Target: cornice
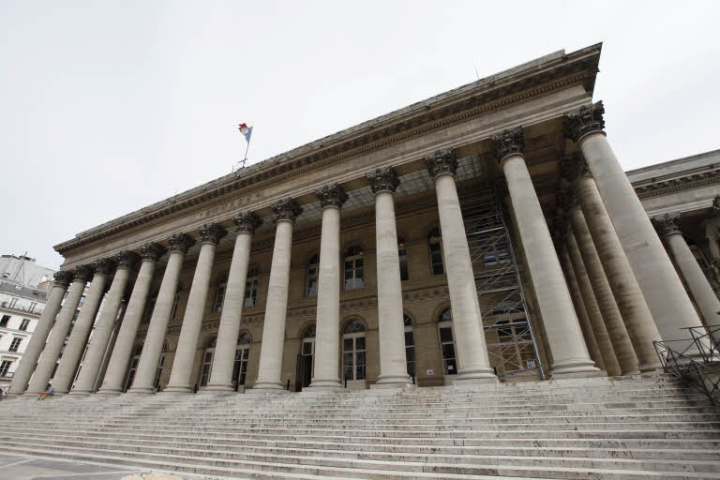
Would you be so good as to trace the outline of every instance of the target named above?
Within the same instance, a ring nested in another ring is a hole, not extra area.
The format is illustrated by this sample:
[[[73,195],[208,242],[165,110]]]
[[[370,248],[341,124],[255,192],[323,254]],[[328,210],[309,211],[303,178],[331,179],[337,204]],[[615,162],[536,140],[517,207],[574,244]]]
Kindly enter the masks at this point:
[[[640,199],[655,197],[701,187],[720,183],[720,166],[710,166],[702,170],[686,173],[681,176],[675,176],[664,178],[647,180],[634,184],[633,186]]]
[[[475,82],[372,120],[259,163],[119,218],[79,234],[74,239],[55,245],[56,251],[63,254],[85,245],[149,223],[239,190],[249,194],[261,189],[270,182],[277,183],[301,174],[355,157],[373,152],[436,130],[442,129],[508,106],[581,83],[591,93],[598,68],[601,43],[569,54],[557,54]]]

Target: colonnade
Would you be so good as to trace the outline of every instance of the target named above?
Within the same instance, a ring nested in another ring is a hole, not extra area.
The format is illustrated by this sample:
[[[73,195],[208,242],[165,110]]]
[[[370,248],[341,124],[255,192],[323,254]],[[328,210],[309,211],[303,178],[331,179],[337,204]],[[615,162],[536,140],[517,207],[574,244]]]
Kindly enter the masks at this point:
[[[560,164],[571,195],[562,202],[565,223],[554,243],[525,160],[524,128],[508,129],[490,139],[493,152],[507,183],[509,199],[545,333],[552,378],[605,375],[598,366],[611,375],[652,371],[660,368],[651,342],[677,336],[679,327],[700,325],[700,321],[660,240],[605,137],[602,104],[595,104],[563,118],[567,136],[577,144],[583,154],[565,158]],[[216,223],[201,226],[196,239],[185,233],[174,234],[163,243],[146,243],[138,253],[125,251],[91,265],[58,272],[46,308],[11,385],[11,393],[37,393],[46,389],[85,286],[92,277],[91,286],[53,380],[56,392],[83,395],[92,393],[132,271],[140,266],[100,389],[101,394],[120,394],[159,258],[169,255],[130,394],[152,393],[185,254],[194,243],[201,244],[167,392],[190,393],[191,378],[217,245],[228,232]],[[488,355],[469,249],[456,184],[457,158],[453,149],[436,151],[423,159],[434,183],[456,342],[458,367],[456,382],[497,382]],[[402,297],[394,198],[400,179],[392,167],[382,167],[365,175],[375,197],[380,355],[380,373],[375,387],[405,387],[412,384],[406,370]],[[342,389],[340,370],[340,292],[342,276],[340,257],[340,226],[343,206],[348,197],[342,185],[329,183],[315,192],[322,208],[315,364],[310,390]],[[294,223],[303,210],[293,198],[283,198],[272,205],[276,227],[257,380],[251,392],[283,391],[281,378]],[[254,212],[244,211],[233,218],[235,240],[208,391],[232,392],[231,378],[253,236],[261,221]],[[663,227],[676,262],[704,313],[720,310],[702,282],[690,250],[675,230]],[[93,323],[95,327],[82,369],[71,392],[70,387]],[[94,322],[111,271],[116,270],[101,314]]]

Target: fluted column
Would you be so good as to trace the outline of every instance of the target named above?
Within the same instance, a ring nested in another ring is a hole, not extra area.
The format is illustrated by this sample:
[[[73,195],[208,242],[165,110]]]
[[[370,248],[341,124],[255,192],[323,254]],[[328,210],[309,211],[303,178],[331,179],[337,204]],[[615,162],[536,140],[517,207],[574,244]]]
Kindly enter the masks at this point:
[[[676,339],[683,335],[681,328],[699,326],[701,322],[684,287],[629,180],[611,148],[604,133],[604,108],[601,101],[593,105],[582,107],[577,115],[565,116],[564,120],[566,135],[578,144],[593,176],[604,204],[661,335],[664,340]]]
[[[564,243],[560,242],[556,245],[556,249],[560,254],[560,258],[561,262],[573,303],[580,322],[581,329],[590,355],[593,360],[600,369],[607,371],[592,326],[592,324],[588,315],[577,280],[574,273],[569,255],[566,248],[563,248]]]
[[[98,310],[104,294],[108,277],[115,267],[115,263],[107,258],[96,262],[92,266],[94,273],[85,301],[80,311],[53,380],[53,385],[57,394],[64,394],[69,392],[81,357],[84,350]]]
[[[165,391],[169,393],[191,393],[190,379],[195,358],[199,336],[206,304],[216,248],[219,242],[228,232],[217,224],[206,224],[200,228],[198,241],[202,244],[188,298],[187,304],[169,381]]]
[[[455,182],[455,172],[457,168],[456,153],[452,150],[441,150],[424,158],[426,165],[435,185],[441,230],[443,255],[446,268],[457,352],[458,372],[456,381],[493,382],[498,381],[490,366],[472,265],[460,204]]]
[[[154,385],[153,385],[159,362],[169,320],[177,289],[179,278],[185,254],[194,241],[188,236],[184,234],[175,234],[168,239],[170,253],[168,261],[145,339],[140,360],[133,384],[128,393],[154,393]]]
[[[640,374],[638,360],[623,321],[622,316],[602,267],[600,259],[580,207],[573,201],[571,206],[564,207],[569,210],[570,223],[586,270],[613,346],[614,351],[623,375]]]
[[[668,214],[654,219],[658,230],[664,238],[675,260],[677,266],[686,282],[706,325],[720,325],[720,301],[711,286],[697,261],[682,235],[679,216],[675,214]]]
[[[118,253],[115,258],[117,269],[101,313],[93,331],[83,365],[74,387],[70,394],[80,395],[92,393],[95,386],[112,331],[113,325],[117,317],[127,284],[130,271],[134,268],[137,260],[137,255],[131,252],[126,251]]]
[[[226,287],[211,374],[207,390],[216,391],[233,392],[232,377],[242,314],[249,262],[252,236],[261,222],[257,215],[251,212],[242,212],[233,219],[237,234]]]
[[[407,372],[407,363],[405,347],[405,332],[403,312],[402,293],[396,221],[394,205],[394,193],[399,183],[396,172],[391,168],[382,168],[366,175],[375,196],[378,303],[380,355],[380,375],[374,387],[379,388],[407,387],[412,381]]]
[[[606,210],[594,180],[591,176],[586,162],[579,155],[561,160],[561,169],[565,177],[569,182],[580,204],[603,268],[622,316],[637,357],[641,372],[657,370],[661,366],[652,342],[660,339],[660,335],[644,296]]]
[[[576,241],[571,229],[567,228],[564,238],[565,244],[565,248],[568,253],[583,301],[602,357],[605,370],[609,376],[620,376],[622,373],[609,336],[599,307]]]
[[[54,276],[55,281],[42,314],[32,335],[29,343],[21,358],[20,363],[13,376],[10,386],[10,395],[22,395],[27,388],[30,378],[35,370],[38,360],[45,345],[50,331],[54,324],[56,316],[60,310],[61,304],[65,294],[72,279],[72,272],[66,271],[57,271]]]
[[[294,221],[302,212],[302,208],[292,199],[288,198],[279,201],[271,206],[276,215],[276,233],[269,281],[266,310],[265,314],[258,377],[257,382],[249,392],[283,391],[284,386],[281,380],[281,373],[287,309],[289,278],[292,248],[292,233]]]
[[[90,266],[82,266],[75,270],[73,282],[69,289],[62,308],[54,325],[27,390],[28,394],[38,394],[46,389],[54,370],[64,342],[88,280],[92,277],[93,271]]]
[[[492,138],[492,145],[506,178],[519,233],[522,238],[522,242],[535,293],[545,326],[553,360],[551,373],[552,377],[565,375],[580,376],[589,376],[601,374],[591,359],[583,339],[579,324],[551,237],[525,161],[524,153],[524,133],[522,127],[510,130]]]
[[[155,243],[151,243],[142,246],[142,261],[115,343],[102,384],[98,393],[115,395],[121,393],[137,332],[143,315],[153,278],[157,262],[167,251],[164,247]]]
[[[314,371],[309,390],[329,390],[342,388],[339,371],[340,345],[340,332],[339,328],[340,318],[340,209],[348,197],[341,185],[331,184],[323,187],[315,192],[322,206],[322,222],[321,243],[318,285],[316,333]]]

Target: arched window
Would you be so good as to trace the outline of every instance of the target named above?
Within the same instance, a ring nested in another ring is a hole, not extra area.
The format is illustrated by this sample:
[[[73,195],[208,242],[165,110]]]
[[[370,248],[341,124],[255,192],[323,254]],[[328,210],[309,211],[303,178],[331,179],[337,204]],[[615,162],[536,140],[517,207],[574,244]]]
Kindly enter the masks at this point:
[[[457,364],[452,323],[452,312],[450,308],[446,308],[438,317],[438,328],[444,375],[450,375],[457,374]]]
[[[401,281],[405,281],[409,279],[408,263],[407,254],[407,250],[405,240],[403,237],[398,237],[398,251],[400,270]]]
[[[428,237],[428,243],[430,256],[431,270],[433,275],[439,275],[444,273],[444,268],[442,252],[442,242],[440,233],[438,228],[434,228],[430,233]]]
[[[227,277],[224,277],[223,281],[219,283],[216,292],[215,299],[213,303],[213,307],[212,311],[215,313],[221,312],[223,307],[225,294],[227,287]]]
[[[130,362],[130,368],[129,368],[125,384],[125,388],[124,391],[126,391],[131,387],[135,377],[140,359],[143,345],[139,345],[133,348],[133,355]]]
[[[164,343],[162,349],[161,354],[155,376],[153,384],[154,388],[158,389],[163,368],[166,354],[168,348],[167,343]]]
[[[241,332],[239,336],[235,356],[232,379],[236,390],[239,385],[244,385],[246,378],[250,346],[252,342],[251,335],[247,332]]]
[[[403,315],[405,330],[405,339],[406,361],[408,375],[415,377],[416,375],[415,341],[412,326],[412,318],[406,314]]]
[[[317,295],[318,284],[319,262],[319,255],[313,255],[310,259],[308,265],[307,271],[306,292],[306,297],[316,297]]]
[[[344,329],[343,338],[343,374],[345,379],[350,380],[363,380],[366,376],[366,364],[365,325],[359,320],[355,320],[348,323]]]
[[[247,275],[246,287],[244,301],[244,307],[251,307],[255,306],[257,299],[259,269],[257,263],[249,268]]]
[[[360,289],[364,287],[363,253],[362,246],[350,246],[345,253],[344,262],[345,290],[351,290]]]
[[[217,342],[217,337],[214,337],[207,342],[205,349],[203,353],[201,371],[200,386],[207,386],[211,373],[213,360],[215,349]]]

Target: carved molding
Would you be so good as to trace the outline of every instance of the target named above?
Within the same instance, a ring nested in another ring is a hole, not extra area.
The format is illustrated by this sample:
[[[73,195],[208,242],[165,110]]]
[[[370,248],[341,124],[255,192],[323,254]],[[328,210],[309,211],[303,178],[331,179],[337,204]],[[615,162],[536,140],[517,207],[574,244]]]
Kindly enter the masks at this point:
[[[200,227],[199,232],[199,236],[198,241],[201,243],[211,243],[217,246],[220,240],[227,235],[227,230],[220,226],[216,224],[205,224]]]
[[[336,183],[332,183],[315,190],[315,194],[320,202],[322,208],[329,207],[341,208],[343,204],[347,201],[348,197],[343,186]]]
[[[122,251],[115,255],[115,260],[117,263],[117,267],[118,269],[122,268],[130,270],[135,270],[139,259],[139,257],[136,253],[129,251]]]
[[[442,150],[438,150],[424,158],[425,163],[431,178],[435,179],[439,176],[448,174],[454,177],[458,166],[456,153],[454,149],[446,149]]]
[[[490,137],[492,151],[498,163],[502,162],[503,159],[511,155],[524,155],[525,149],[524,127],[520,126],[511,129],[507,129],[497,135]]]
[[[174,252],[185,254],[188,250],[195,242],[192,238],[185,234],[174,234],[167,239],[169,246],[168,250],[172,253],[176,253]]]
[[[400,182],[400,181],[396,172],[392,167],[386,167],[380,168],[366,174],[366,178],[370,184],[372,192],[376,194],[380,192],[389,192],[394,193]]]
[[[680,219],[678,214],[673,214],[669,213],[652,219],[653,224],[661,237],[667,237],[674,234],[681,234],[680,225]]]
[[[101,259],[93,262],[92,267],[95,274],[109,275],[115,270],[116,264],[114,260],[107,258],[105,259]]]
[[[84,265],[77,267],[74,271],[74,276],[73,281],[77,281],[88,282],[92,278],[94,271],[92,267],[88,265]]]
[[[581,138],[590,133],[597,132],[604,133],[604,106],[602,100],[594,104],[581,107],[578,113],[574,115],[564,115],[563,120],[563,126],[566,137],[577,143]]]
[[[245,211],[240,213],[232,219],[235,226],[236,233],[249,233],[250,235],[254,235],[256,229],[262,224],[262,221],[255,212]]]
[[[571,183],[578,178],[586,176],[591,176],[591,173],[585,159],[579,154],[578,153],[571,155],[562,157],[559,165],[561,176],[566,180]]]
[[[54,285],[66,289],[72,283],[74,275],[72,271],[65,271],[61,270],[54,273]]]
[[[275,214],[275,222],[288,221],[294,223],[297,218],[302,212],[303,210],[295,200],[291,198],[284,198],[271,205],[272,209]]]
[[[167,249],[163,246],[157,243],[149,243],[141,246],[141,256],[143,260],[150,260],[156,262],[164,255],[167,253]]]
[[[633,187],[640,198],[648,198],[665,195],[686,190],[720,183],[720,169],[699,172],[688,175],[682,177],[670,178],[663,180],[653,180],[649,182],[644,182],[640,184],[634,184]]]

